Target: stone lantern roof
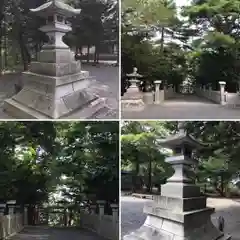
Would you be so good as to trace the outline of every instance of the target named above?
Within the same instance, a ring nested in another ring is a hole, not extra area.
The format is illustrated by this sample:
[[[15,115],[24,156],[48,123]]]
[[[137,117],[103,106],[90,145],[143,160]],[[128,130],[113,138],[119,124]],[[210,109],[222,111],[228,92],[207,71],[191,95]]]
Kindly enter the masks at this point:
[[[80,14],[81,10],[82,9],[75,9],[69,5],[64,3],[63,0],[51,0],[49,1],[35,9],[30,9],[31,12],[36,13],[36,15],[46,18],[53,15],[54,14],[60,14],[67,17],[72,17],[72,16]]]
[[[184,129],[184,123],[179,123],[178,126],[179,131],[177,134],[169,136],[166,139],[160,140],[158,142],[161,146],[166,147],[172,149],[179,146],[187,146],[193,149],[200,149],[206,147],[206,145],[202,143],[201,143],[191,135],[187,133]]]

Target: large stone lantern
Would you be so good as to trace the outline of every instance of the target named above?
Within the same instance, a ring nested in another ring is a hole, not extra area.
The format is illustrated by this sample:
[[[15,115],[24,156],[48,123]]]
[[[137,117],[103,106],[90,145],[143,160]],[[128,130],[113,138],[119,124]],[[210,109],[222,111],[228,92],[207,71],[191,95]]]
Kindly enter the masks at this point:
[[[145,106],[143,100],[143,96],[139,89],[138,83],[139,85],[140,81],[140,80],[143,76],[137,72],[138,70],[135,66],[132,73],[126,75],[129,79],[130,84],[131,84],[127,91],[121,99],[121,104],[122,110],[127,111],[141,111],[143,110]]]
[[[223,240],[230,239],[230,237],[219,231],[213,224],[211,220],[211,215],[215,210],[206,206],[206,197],[200,193],[200,187],[195,185],[194,173],[192,169],[193,165],[196,163],[192,157],[193,150],[205,147],[190,135],[185,132],[181,122],[179,125],[179,133],[166,139],[159,141],[159,144],[163,147],[173,149],[173,156],[166,158],[166,162],[172,165],[175,171],[172,177],[168,179],[166,184],[162,185],[161,192],[161,196],[156,196],[153,202],[145,206],[144,210],[147,215],[146,221],[137,231],[123,237],[124,240]]]
[[[52,0],[35,9],[29,9],[32,13],[46,20],[46,25],[39,29],[48,36],[49,40],[42,48],[38,56],[38,62],[31,62],[30,72],[24,72],[22,77],[24,84],[23,89],[10,99],[6,100],[4,106],[4,110],[11,116],[18,118],[36,118],[41,119],[72,118],[79,119],[96,118],[100,115],[108,114],[110,110],[106,103],[106,99],[100,96],[106,96],[107,86],[99,85],[89,76],[89,72],[81,70],[81,65],[79,61],[75,61],[74,53],[70,49],[62,40],[63,36],[68,32],[72,30],[71,25],[68,21],[68,19],[81,13],[81,9],[76,9],[59,0]]]

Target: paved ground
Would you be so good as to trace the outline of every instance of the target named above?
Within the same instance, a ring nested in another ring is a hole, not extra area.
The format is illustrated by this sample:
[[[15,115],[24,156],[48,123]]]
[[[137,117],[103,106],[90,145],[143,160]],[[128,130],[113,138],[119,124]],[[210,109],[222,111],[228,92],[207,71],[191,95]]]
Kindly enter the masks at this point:
[[[219,216],[223,216],[225,220],[225,232],[232,234],[232,240],[240,240],[240,227],[239,229],[240,223],[240,200],[222,199],[217,199],[209,198],[206,204],[210,207],[214,207],[216,211],[212,216],[212,220],[215,225]],[[144,223],[146,216],[143,212],[144,203],[152,201],[150,200],[142,199],[138,198],[134,198],[130,196],[121,196],[121,223],[122,221],[121,235],[122,237],[127,234],[137,229]]]
[[[55,240],[67,240],[65,239],[77,240],[81,239],[86,240],[105,240],[93,233],[85,231],[85,230],[74,229],[54,228],[35,226],[30,226],[32,227],[27,227],[21,232],[14,236],[9,239],[12,240],[50,240],[48,239]]]
[[[83,64],[81,69],[89,71],[91,76],[95,76],[98,83],[100,83],[108,86],[110,90],[106,93],[108,94],[102,97],[106,97],[110,100],[108,102],[111,106],[117,110],[114,111],[118,112],[119,106],[119,74],[118,67],[107,65],[100,64],[99,66],[94,66]],[[3,119],[11,118],[10,116],[6,115],[3,111],[2,107],[4,99],[11,97],[14,93],[14,84],[18,82],[21,76],[20,72],[15,74],[9,74],[2,76],[0,76],[0,118]],[[114,116],[114,118],[118,118],[118,116]]]
[[[122,118],[129,119],[197,119],[195,120],[204,119],[240,119],[240,109],[233,109],[229,107],[225,107],[202,98],[200,98],[194,95],[177,95],[177,97],[173,99],[168,100],[159,105],[147,105],[144,110],[140,112],[136,112],[126,111],[122,112]]]

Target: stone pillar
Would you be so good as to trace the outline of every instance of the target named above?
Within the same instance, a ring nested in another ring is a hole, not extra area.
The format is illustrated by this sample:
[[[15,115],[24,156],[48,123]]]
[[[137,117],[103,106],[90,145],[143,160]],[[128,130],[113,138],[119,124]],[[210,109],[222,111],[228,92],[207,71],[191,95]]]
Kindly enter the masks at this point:
[[[39,223],[39,219],[40,219],[39,215],[40,211],[38,206],[36,204],[35,209],[35,224],[38,225]]]
[[[111,205],[113,220],[114,222],[118,220],[119,219],[118,216],[119,216],[118,212],[118,208],[119,208],[118,204],[111,204],[110,207]]]
[[[209,89],[209,97],[211,100],[212,92],[212,86],[210,84]]]
[[[131,84],[126,93],[122,96],[121,101],[122,110],[125,111],[141,111],[143,110],[145,106],[143,100],[143,95],[139,89],[138,84],[140,81],[139,79],[143,77],[142,75],[138,74],[137,70],[139,70],[135,67],[134,66],[133,73],[127,74],[127,77],[129,77],[129,81]]]
[[[6,207],[6,204],[0,204],[0,224],[2,221],[2,219],[1,219],[4,215]],[[1,239],[5,239],[7,236],[7,234],[4,228],[6,228],[2,226],[2,223],[1,225],[1,229],[2,227],[0,234]]]
[[[222,105],[226,104],[225,99],[225,88],[226,82],[222,81],[219,81],[220,89],[220,104]]]
[[[7,202],[7,203],[9,210],[9,215],[13,215],[14,213],[15,206],[16,202],[16,200],[11,200]]]
[[[160,80],[156,80],[155,82],[154,80],[155,88],[155,98],[154,103],[156,104],[160,104],[161,100],[160,102],[160,84],[163,82]]]
[[[0,204],[0,216],[3,216],[5,212],[6,206],[6,204]]]
[[[97,203],[99,206],[99,216],[103,216],[104,214],[104,210],[106,201],[102,200],[98,200]]]
[[[24,225],[28,225],[28,205],[25,205],[24,208]]]

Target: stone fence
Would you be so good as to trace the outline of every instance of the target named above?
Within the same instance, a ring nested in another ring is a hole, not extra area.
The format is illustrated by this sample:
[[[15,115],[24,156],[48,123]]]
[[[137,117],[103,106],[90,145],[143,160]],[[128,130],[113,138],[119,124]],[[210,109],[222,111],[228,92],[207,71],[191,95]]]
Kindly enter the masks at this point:
[[[8,204],[0,204],[0,239],[4,239],[16,234],[22,230],[25,224],[25,220],[27,217],[25,213],[27,212],[25,210],[23,214],[20,210],[20,207],[16,206],[14,201],[10,201],[6,203]],[[6,212],[7,208],[9,210]]]
[[[223,105],[229,105],[234,107],[240,103],[240,98],[239,93],[229,93],[225,91],[225,82],[219,82],[220,88],[220,89],[221,90],[217,91],[212,90],[211,86],[207,88],[206,87],[206,86],[196,88],[196,90],[195,90],[197,95],[208,99],[216,103]]]
[[[196,88],[196,90],[195,91],[198,96],[203,97],[212,101],[219,104],[221,103],[221,95],[220,91],[215,91],[210,88],[211,89],[201,88]],[[225,103],[226,99],[226,96],[225,95],[223,97]]]
[[[164,87],[164,97],[165,101],[167,99],[173,98],[175,94],[175,90],[173,86],[174,85],[172,85],[168,87]]]
[[[168,86],[170,87],[164,86],[164,89],[160,89],[160,85],[162,81],[160,80],[156,80],[155,82],[154,80],[155,87],[155,91],[153,92],[144,92],[143,95],[143,100],[145,104],[159,104],[163,102],[163,101],[174,97],[175,91],[173,86]]]
[[[98,235],[111,240],[118,240],[119,238],[119,216],[118,205],[116,204],[111,204],[112,214],[113,215],[105,215],[104,212],[105,201],[97,201],[97,205],[91,205],[91,209],[90,213],[89,210],[82,208],[80,211],[80,227],[84,228],[97,233]],[[98,208],[98,212],[97,214],[97,210]]]

